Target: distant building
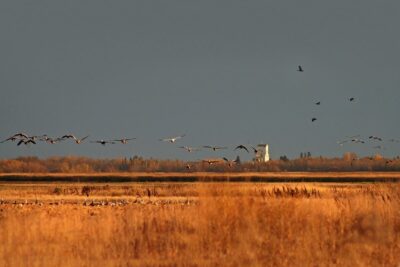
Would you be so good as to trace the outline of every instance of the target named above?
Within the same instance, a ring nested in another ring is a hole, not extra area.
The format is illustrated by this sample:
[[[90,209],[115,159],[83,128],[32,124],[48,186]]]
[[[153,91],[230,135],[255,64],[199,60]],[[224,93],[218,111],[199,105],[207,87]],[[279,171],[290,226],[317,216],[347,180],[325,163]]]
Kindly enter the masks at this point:
[[[255,155],[254,161],[259,162],[267,162],[270,160],[269,153],[269,145],[267,144],[258,144],[256,148],[257,151]]]

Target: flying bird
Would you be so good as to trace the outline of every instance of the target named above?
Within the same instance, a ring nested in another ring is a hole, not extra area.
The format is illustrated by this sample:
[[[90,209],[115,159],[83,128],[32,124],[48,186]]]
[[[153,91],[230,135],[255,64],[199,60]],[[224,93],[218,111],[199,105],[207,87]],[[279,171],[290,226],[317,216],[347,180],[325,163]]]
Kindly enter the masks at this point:
[[[182,135],[170,138],[160,139],[158,140],[161,141],[167,142],[174,143],[178,140],[186,136],[185,134]]]
[[[186,151],[190,153],[190,152],[199,151],[202,149],[186,146],[180,146],[179,148],[185,149]]]
[[[233,160],[230,160],[225,157],[223,157],[223,160],[227,162],[230,167],[234,164],[238,164],[241,162],[237,159]]]
[[[311,119],[313,123],[315,121],[318,119],[314,117]]]
[[[96,141],[91,141],[91,143],[96,143],[100,144],[104,146],[107,144],[115,144],[115,143],[114,141],[102,140],[98,140]]]
[[[321,104],[321,101],[319,101],[314,104],[319,105]]]
[[[65,135],[58,139],[64,140],[67,139],[72,139],[74,140],[76,144],[79,144],[83,141],[89,137],[89,135],[86,136],[82,138],[78,138],[76,137],[72,134],[69,134]]]
[[[355,138],[350,140],[352,141],[350,142],[356,143],[360,143],[364,144],[366,142],[361,139]]]
[[[27,139],[21,139],[17,144],[17,146],[20,146],[22,144],[27,145],[31,143],[34,144],[36,144],[36,142],[31,138]]]
[[[210,165],[217,163],[221,163],[222,160],[212,160],[208,159],[206,160],[202,160],[203,163],[208,163]]]
[[[249,151],[246,146],[242,145],[238,145],[234,150],[241,149],[247,151],[249,154]]]
[[[111,140],[112,141],[119,142],[123,144],[127,144],[128,142],[128,141],[137,139],[135,138],[121,138],[123,139],[119,139]]]
[[[69,134],[62,136],[61,139],[74,139],[75,141],[76,137],[75,136],[71,134]]]
[[[3,143],[9,141],[13,141],[13,142],[20,139],[29,139],[29,136],[27,134],[20,132],[21,133],[17,133],[2,141],[0,143]]]
[[[13,142],[19,139],[20,138],[12,136],[8,138],[0,142],[0,143],[4,143],[8,141],[12,141]]]
[[[55,139],[50,137],[45,134],[46,135],[44,135],[38,140],[43,141],[50,144],[55,144],[59,142],[65,140],[61,138],[55,138]]]
[[[343,140],[341,141],[337,141],[337,145],[338,144],[341,146],[343,146],[343,144],[349,142],[349,140]]]
[[[215,151],[223,149],[227,149],[227,147],[213,146],[205,145],[207,146],[203,146],[203,148],[213,149],[211,150]]]
[[[355,99],[356,98],[352,97],[350,98],[349,99],[350,103],[351,102],[355,101]]]
[[[13,135],[13,137],[22,138],[30,139],[29,138],[29,136],[27,134],[23,133],[19,132],[21,133],[17,133]]]
[[[89,135],[88,135],[84,137],[79,139],[77,138],[75,138],[75,143],[78,144],[79,144],[83,141],[89,137]]]
[[[300,72],[304,72],[304,71],[301,65],[299,65],[297,71]]]
[[[383,141],[383,139],[377,136],[375,136],[371,135],[370,137],[369,135],[369,139],[381,141]]]

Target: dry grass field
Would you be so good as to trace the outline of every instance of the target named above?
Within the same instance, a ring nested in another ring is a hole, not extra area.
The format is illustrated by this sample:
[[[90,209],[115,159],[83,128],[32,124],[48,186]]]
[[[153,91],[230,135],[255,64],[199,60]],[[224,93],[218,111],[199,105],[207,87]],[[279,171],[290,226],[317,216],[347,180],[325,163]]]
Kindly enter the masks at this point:
[[[79,184],[75,183],[0,183],[0,266],[400,266],[400,183],[351,184],[331,183],[273,183],[108,183]]]

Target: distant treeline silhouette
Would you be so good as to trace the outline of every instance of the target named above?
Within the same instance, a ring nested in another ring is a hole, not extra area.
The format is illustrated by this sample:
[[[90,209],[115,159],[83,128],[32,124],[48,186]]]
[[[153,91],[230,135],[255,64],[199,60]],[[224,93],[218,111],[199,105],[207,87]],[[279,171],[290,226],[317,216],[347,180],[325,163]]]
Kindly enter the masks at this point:
[[[266,163],[246,162],[242,162],[239,164],[228,164],[222,160],[220,161],[215,161],[211,164],[203,161],[192,162],[177,160],[171,160],[147,159],[137,156],[130,158],[106,159],[96,159],[84,157],[69,156],[65,157],[50,157],[45,159],[41,159],[37,157],[20,157],[13,159],[6,159],[0,160],[0,173],[93,173],[116,172],[268,172],[291,171],[400,171],[400,157],[388,159],[378,155],[371,157],[358,158],[356,154],[352,153],[346,153],[340,158],[310,157],[293,159],[289,159],[285,156],[281,156],[279,160],[272,160]]]

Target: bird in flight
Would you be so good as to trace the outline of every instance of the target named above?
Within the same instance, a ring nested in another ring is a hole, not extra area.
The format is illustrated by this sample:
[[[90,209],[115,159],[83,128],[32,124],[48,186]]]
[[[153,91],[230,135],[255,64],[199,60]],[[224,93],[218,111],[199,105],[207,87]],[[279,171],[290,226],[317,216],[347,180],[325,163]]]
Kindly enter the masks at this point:
[[[2,141],[0,143],[3,143],[9,141],[13,141],[13,142],[20,139],[27,139],[31,138],[26,134],[21,132],[19,133],[17,133]]]
[[[78,138],[71,134],[67,134],[69,135],[65,135],[60,138],[63,140],[68,139],[72,139],[74,140],[76,144],[80,144],[83,141],[89,137],[89,135],[86,136],[82,138]]]
[[[170,138],[159,139],[159,141],[170,142],[170,143],[174,143],[178,140],[186,136],[185,134],[182,135]]]
[[[76,139],[76,137],[72,134],[66,134],[68,135],[64,135],[60,138],[63,139]]]
[[[75,138],[75,143],[78,144],[79,144],[83,141],[89,137],[89,135],[88,135],[84,137],[79,139],[80,138]]]
[[[20,138],[12,136],[8,138],[0,142],[0,143],[4,143],[8,141],[12,141],[13,142],[17,140],[18,139]]]
[[[208,163],[210,165],[217,163],[221,163],[222,160],[215,160],[205,159],[207,160],[202,160],[203,163]]]
[[[242,145],[238,145],[234,150],[241,149],[247,151],[249,154],[249,151],[246,146]]]
[[[65,140],[66,139],[58,138],[54,138],[56,139],[46,136],[48,135],[42,135],[44,136],[40,139],[38,140],[42,141],[46,141],[44,142],[51,144],[55,144],[61,141]]]
[[[355,99],[356,98],[352,97],[350,98],[349,99],[350,103],[351,102],[355,101]]]
[[[360,143],[364,144],[366,142],[361,139],[357,138],[353,138],[352,140],[351,138],[351,142],[356,143]]]
[[[383,139],[377,136],[375,136],[371,135],[370,137],[369,135],[369,139],[380,141],[383,141]]]
[[[27,145],[31,143],[33,144],[37,144],[36,143],[32,138],[27,138],[29,139],[21,139],[17,144],[17,146],[20,146],[22,144]]]
[[[319,101],[314,104],[316,105],[320,105],[321,103],[321,101]]]
[[[310,120],[313,122],[317,120],[318,119],[314,117]]]
[[[91,141],[91,143],[96,143],[100,144],[104,146],[107,144],[115,144],[115,143],[114,141],[102,140],[98,140],[96,141]]]
[[[190,153],[191,152],[199,151],[202,149],[186,146],[180,146],[179,148],[185,149],[186,151]]]
[[[127,141],[134,140],[137,138],[123,138],[119,139],[111,140],[112,141],[119,142],[123,144],[127,144],[129,142]]]
[[[223,160],[227,162],[230,167],[234,164],[238,164],[241,162],[237,159],[233,160],[230,160],[225,157],[223,157]]]
[[[341,146],[343,146],[343,144],[349,142],[349,140],[343,140],[341,141],[337,141],[337,145],[338,144]]]
[[[298,65],[298,67],[297,71],[300,72],[304,72],[304,71],[301,65]]]
[[[215,151],[223,149],[227,149],[227,147],[213,146],[205,145],[207,146],[203,146],[203,148],[213,149],[211,150]]]

